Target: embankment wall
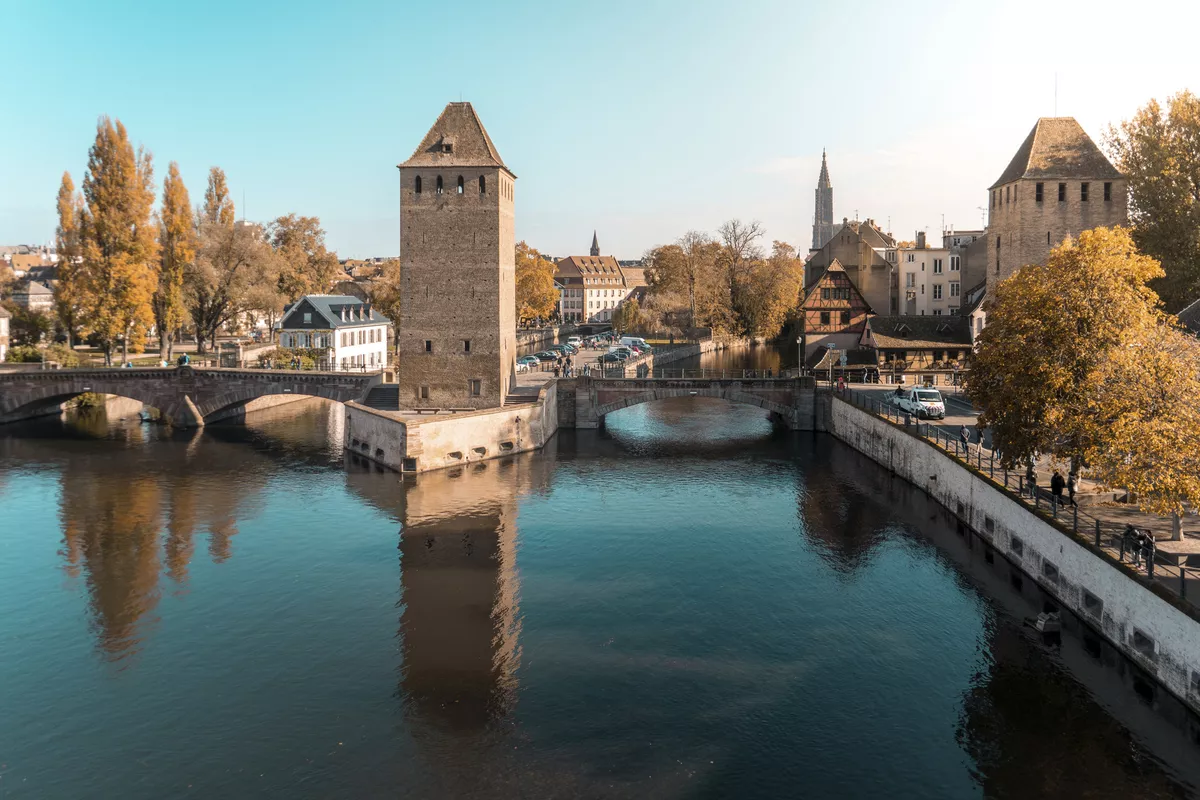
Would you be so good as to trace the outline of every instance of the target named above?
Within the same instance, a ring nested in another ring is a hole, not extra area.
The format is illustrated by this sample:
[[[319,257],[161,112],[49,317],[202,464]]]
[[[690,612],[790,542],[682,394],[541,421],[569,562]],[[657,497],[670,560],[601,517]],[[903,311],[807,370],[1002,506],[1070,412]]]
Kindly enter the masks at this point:
[[[1103,553],[1063,531],[1006,494],[1002,488],[986,476],[949,457],[928,442],[841,399],[824,394],[817,402],[829,412],[817,414],[822,426],[838,438],[930,494],[1033,579],[1064,607],[1089,624],[1182,701],[1200,713],[1200,622],[1175,598],[1170,598]]]

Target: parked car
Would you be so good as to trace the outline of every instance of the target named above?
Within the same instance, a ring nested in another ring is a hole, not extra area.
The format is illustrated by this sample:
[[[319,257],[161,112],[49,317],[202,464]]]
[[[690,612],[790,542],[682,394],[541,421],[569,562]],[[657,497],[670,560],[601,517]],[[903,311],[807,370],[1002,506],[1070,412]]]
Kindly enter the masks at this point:
[[[634,356],[634,351],[630,348],[623,345],[615,345],[610,347],[608,352],[613,353],[623,353],[627,358]]]
[[[518,365],[523,363],[527,365],[535,364],[539,363],[540,359],[535,355],[526,355],[518,358],[517,361]]]
[[[619,352],[607,352],[599,357],[599,362],[603,364],[606,363],[620,363],[626,361],[628,357],[625,353]]]
[[[944,419],[946,414],[944,401],[939,391],[928,387],[915,387],[906,390],[901,394],[896,402],[897,407],[901,410],[914,415],[921,419]]]
[[[515,367],[517,373],[524,373],[529,372],[531,368],[530,364],[524,362],[518,361]]]
[[[567,344],[569,344],[578,347],[582,345],[582,338],[577,335],[568,337]]]
[[[535,353],[535,357],[541,362],[554,361],[561,357],[558,352],[546,351]]]

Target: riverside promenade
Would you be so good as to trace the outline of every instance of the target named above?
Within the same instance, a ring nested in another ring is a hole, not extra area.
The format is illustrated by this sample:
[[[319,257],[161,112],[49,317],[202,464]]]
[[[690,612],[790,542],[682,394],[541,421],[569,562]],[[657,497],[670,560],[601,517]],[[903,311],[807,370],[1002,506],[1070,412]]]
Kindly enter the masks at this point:
[[[906,431],[935,445],[948,456],[969,465],[1003,486],[1010,496],[1083,541],[1103,550],[1117,563],[1200,609],[1200,518],[1192,514],[1182,518],[1182,541],[1172,541],[1172,519],[1141,511],[1136,504],[1114,502],[1113,493],[1082,474],[1077,495],[1078,505],[1056,503],[1048,487],[1054,468],[1066,475],[1068,467],[1047,457],[1038,462],[1039,485],[1035,488],[1027,485],[1023,470],[1004,470],[986,430],[980,442],[976,426],[978,413],[963,396],[944,395],[948,411],[945,421],[921,421],[912,417]],[[886,401],[887,392],[873,384],[851,385],[841,396],[858,407],[896,423],[903,423],[905,415]],[[1151,532],[1155,542],[1150,554],[1125,535],[1128,526]],[[973,435],[971,444],[965,448],[958,433],[965,423]]]

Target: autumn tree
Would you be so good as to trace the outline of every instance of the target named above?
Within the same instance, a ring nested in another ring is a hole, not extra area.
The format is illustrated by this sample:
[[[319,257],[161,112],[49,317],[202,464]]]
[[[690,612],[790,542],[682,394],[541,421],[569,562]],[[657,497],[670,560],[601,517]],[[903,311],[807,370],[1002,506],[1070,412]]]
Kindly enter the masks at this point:
[[[155,323],[159,336],[160,358],[168,361],[172,358],[175,333],[184,321],[186,310],[184,296],[184,283],[186,274],[196,254],[196,231],[187,190],[180,176],[177,162],[171,162],[164,182],[159,221],[159,240],[160,262],[157,285],[152,301]]]
[[[401,310],[401,261],[395,257],[384,262],[380,275],[371,282],[368,289],[368,295],[375,309],[394,323],[391,329],[393,337],[398,328]]]
[[[202,221],[219,224],[226,227],[232,227],[235,221],[235,207],[228,190],[225,173],[221,168],[215,166],[210,168],[208,180],[201,213]]]
[[[54,294],[55,312],[61,326],[66,334],[68,347],[74,347],[76,332],[79,328],[82,299],[81,228],[83,213],[83,201],[76,189],[69,173],[64,171],[57,198],[58,224],[56,231],[56,251],[58,255],[57,278]]]
[[[1117,166],[1128,177],[1130,193],[1130,211],[1134,240],[1141,251],[1161,261],[1164,275],[1153,283],[1169,311],[1177,312],[1193,301],[1200,292],[1200,99],[1187,90],[1167,99],[1165,107],[1153,99],[1129,120],[1109,129],[1107,143]]]
[[[615,331],[622,333],[640,330],[643,325],[643,316],[637,298],[631,298],[619,304],[612,314],[612,326]]]
[[[1177,521],[1187,505],[1200,506],[1200,341],[1161,319],[1156,325],[1132,329],[1122,347],[1112,348],[1098,371],[1094,416],[1104,430],[1103,440],[1086,454],[1091,476],[1105,485],[1125,487],[1134,493],[1142,510],[1175,517],[1175,539],[1182,535]]]
[[[558,293],[554,282],[555,264],[544,257],[540,252],[521,241],[516,245],[515,252],[516,296],[516,313],[518,321],[531,321],[535,319],[551,319],[558,304]]]
[[[797,257],[794,247],[784,242],[773,241],[771,256],[750,262],[742,291],[742,303],[739,313],[750,336],[777,337],[787,322],[798,314],[800,298],[803,289],[804,261]]]
[[[151,155],[140,148],[135,152],[122,123],[103,116],[99,122],[95,141],[89,153],[88,169],[83,182],[83,193],[86,203],[80,226],[81,256],[80,296],[87,329],[98,338],[104,350],[106,364],[111,365],[113,348],[119,339],[123,344],[123,359],[127,359],[132,337],[137,336],[137,342],[152,322],[151,298],[156,284],[157,243],[151,212],[154,199]]]
[[[274,274],[273,261],[276,255],[259,226],[224,224],[219,214],[210,217],[203,212],[199,230],[199,243],[196,258],[185,269],[185,304],[196,330],[198,352],[204,353],[209,343],[215,345],[219,330],[250,307],[254,288],[263,280],[263,276]]]
[[[728,305],[743,329],[747,328],[745,310],[748,300],[746,296],[747,286],[756,265],[760,263],[763,255],[758,242],[763,234],[762,224],[757,221],[746,223],[738,219],[732,219],[721,225],[718,230],[721,246],[718,262],[719,269],[722,276]]]
[[[271,225],[268,232],[269,240],[279,260],[278,267],[277,285],[280,293],[291,301],[308,294],[321,294],[327,292],[338,271],[338,262],[336,254],[328,251],[325,246],[325,234],[317,217],[306,217],[290,214],[277,218]]]
[[[980,412],[979,422],[989,427],[1005,462],[1011,467],[1040,452],[1071,460],[1076,467],[1090,454],[1103,450],[1109,435],[1100,413],[1100,385],[1114,354],[1166,320],[1147,282],[1163,275],[1158,262],[1139,253],[1126,228],[1099,228],[1083,232],[1077,240],[1068,239],[1051,251],[1046,264],[1026,266],[999,285],[987,303],[987,325],[979,336],[966,388]],[[1144,387],[1124,385],[1122,390],[1140,393]]]

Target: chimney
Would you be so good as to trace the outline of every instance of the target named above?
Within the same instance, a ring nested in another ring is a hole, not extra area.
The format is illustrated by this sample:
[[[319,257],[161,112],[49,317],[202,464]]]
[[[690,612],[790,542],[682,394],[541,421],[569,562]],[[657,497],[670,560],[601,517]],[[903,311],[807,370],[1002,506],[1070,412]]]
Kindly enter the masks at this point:
[[[365,313],[365,318],[370,321],[371,315],[371,306],[369,302],[364,305]]]
[[[916,234],[916,245],[917,249],[926,249],[926,235],[924,231],[918,231]]]
[[[339,311],[340,311],[340,316],[342,322],[346,321],[346,310],[345,306],[342,306]]]

